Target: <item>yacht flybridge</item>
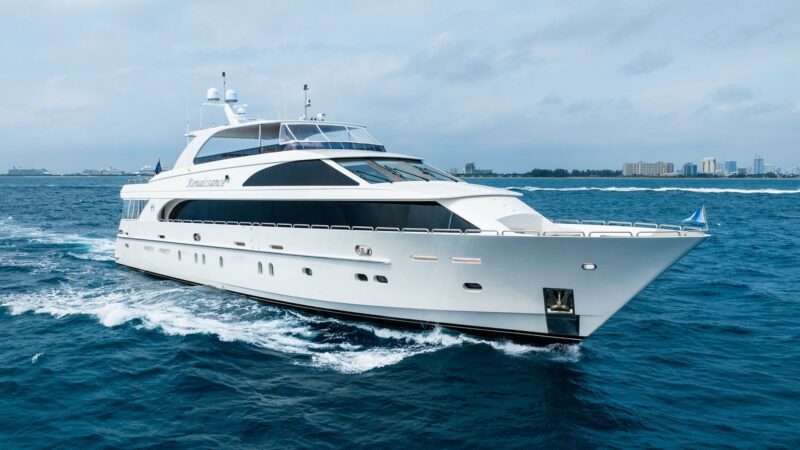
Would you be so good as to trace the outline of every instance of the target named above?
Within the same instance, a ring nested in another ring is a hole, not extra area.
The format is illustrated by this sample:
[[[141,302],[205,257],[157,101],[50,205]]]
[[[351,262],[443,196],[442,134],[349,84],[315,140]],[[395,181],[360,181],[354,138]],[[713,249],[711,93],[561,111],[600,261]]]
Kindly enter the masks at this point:
[[[379,320],[415,326],[442,326],[474,333],[500,335],[517,339],[577,342],[591,334],[644,287],[708,236],[699,228],[645,224],[590,222],[558,223],[544,217],[519,199],[519,193],[464,182],[412,156],[390,152],[362,126],[325,120],[322,115],[296,120],[258,120],[246,118],[233,90],[224,90],[223,100],[212,87],[206,105],[224,108],[229,124],[195,131],[173,168],[154,175],[147,183],[125,185],[121,192],[123,211],[118,233],[115,256],[119,264],[164,277],[211,286],[287,306],[362,320]]]

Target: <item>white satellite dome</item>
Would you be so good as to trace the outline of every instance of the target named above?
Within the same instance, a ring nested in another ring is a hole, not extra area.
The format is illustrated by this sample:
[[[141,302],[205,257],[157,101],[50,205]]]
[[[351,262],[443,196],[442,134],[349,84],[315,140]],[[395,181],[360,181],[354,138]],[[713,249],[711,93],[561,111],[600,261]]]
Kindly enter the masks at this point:
[[[225,93],[225,101],[228,103],[237,103],[238,101],[238,93],[233,89],[228,89]]]
[[[207,101],[219,101],[220,99],[219,91],[217,89],[212,87],[207,90]]]

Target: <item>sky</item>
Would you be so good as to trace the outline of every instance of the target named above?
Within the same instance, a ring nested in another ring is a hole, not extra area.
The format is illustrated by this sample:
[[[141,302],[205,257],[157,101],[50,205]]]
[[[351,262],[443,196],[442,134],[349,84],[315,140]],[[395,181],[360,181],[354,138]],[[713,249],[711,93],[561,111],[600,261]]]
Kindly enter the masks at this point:
[[[221,87],[220,74],[223,70],[254,118],[297,118],[302,112],[304,83],[311,85],[312,113],[324,112],[330,119],[364,124],[390,151],[417,155],[444,169],[464,166],[465,161],[501,172],[526,171],[533,168],[620,169],[625,161],[699,162],[706,155],[751,166],[755,152],[780,168],[800,166],[800,4],[796,1],[438,1],[254,1],[194,2],[135,0],[4,1],[0,41],[0,83],[5,89],[0,98],[0,173],[12,166],[43,167],[58,173],[111,166],[131,170],[160,159],[169,168],[183,148],[187,114],[192,129],[222,121],[213,111],[200,112],[207,87]]]

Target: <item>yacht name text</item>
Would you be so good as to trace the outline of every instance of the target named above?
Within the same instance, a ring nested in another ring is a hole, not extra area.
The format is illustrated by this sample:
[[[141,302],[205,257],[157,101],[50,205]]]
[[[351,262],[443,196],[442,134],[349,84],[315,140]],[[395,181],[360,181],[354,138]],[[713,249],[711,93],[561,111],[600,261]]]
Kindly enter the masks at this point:
[[[194,187],[222,187],[231,180],[227,177],[223,178],[217,179],[204,179],[200,180],[190,179],[188,180],[187,187],[191,188]]]

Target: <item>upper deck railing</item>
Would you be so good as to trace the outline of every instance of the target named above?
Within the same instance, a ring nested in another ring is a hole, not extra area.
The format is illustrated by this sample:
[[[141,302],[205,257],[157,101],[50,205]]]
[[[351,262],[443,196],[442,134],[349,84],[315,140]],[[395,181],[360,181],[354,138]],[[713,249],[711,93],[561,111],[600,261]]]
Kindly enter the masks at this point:
[[[159,221],[174,223],[180,223],[266,227],[304,229],[315,229],[353,231],[388,232],[426,234],[457,234],[511,236],[569,237],[666,237],[695,236],[699,233],[704,233],[703,229],[696,227],[664,224],[620,222],[587,220],[583,221],[555,222],[588,225],[623,226],[634,228],[646,228],[646,230],[631,231],[619,230],[601,230],[585,232],[581,230],[555,230],[543,231],[529,230],[447,229],[380,227],[333,225],[305,224],[271,223],[198,220],[163,219]]]

